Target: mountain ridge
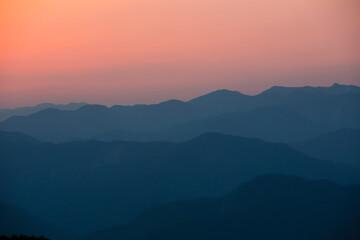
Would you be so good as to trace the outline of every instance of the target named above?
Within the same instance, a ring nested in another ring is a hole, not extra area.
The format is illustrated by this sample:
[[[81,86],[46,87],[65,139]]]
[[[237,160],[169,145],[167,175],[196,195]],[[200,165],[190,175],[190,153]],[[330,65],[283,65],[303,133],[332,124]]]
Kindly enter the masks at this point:
[[[64,104],[43,103],[34,106],[13,108],[12,109],[8,108],[4,109],[0,109],[0,122],[5,120],[13,116],[26,116],[40,111],[45,109],[52,108],[66,110],[75,110],[87,104],[88,103],[82,103],[70,102],[72,103]]]
[[[156,135],[180,125],[198,121],[207,121],[207,119],[220,117],[226,114],[234,114],[240,112],[249,112],[269,108],[283,108],[287,111],[299,114],[301,118],[309,118],[298,123],[305,123],[309,120],[313,122],[307,131],[311,133],[310,129],[316,129],[313,134],[305,137],[310,138],[325,132],[342,128],[360,128],[360,115],[356,109],[360,108],[360,93],[350,93],[333,94],[298,92],[292,93],[287,97],[271,94],[252,96],[245,95],[235,91],[219,90],[186,102],[171,100],[158,104],[148,105],[118,106],[108,107],[101,105],[86,105],[74,111],[67,111],[47,109],[27,116],[12,117],[0,123],[0,130],[26,133],[42,141],[61,142],[77,139],[87,139],[113,131],[125,131],[131,140],[151,138],[149,140],[169,140],[156,137]],[[298,141],[306,139],[275,138],[269,137],[263,139],[274,141]],[[256,134],[248,136],[263,137]],[[210,128],[204,131],[215,131]],[[244,118],[249,118],[251,114]],[[330,89],[335,87],[323,88]]]

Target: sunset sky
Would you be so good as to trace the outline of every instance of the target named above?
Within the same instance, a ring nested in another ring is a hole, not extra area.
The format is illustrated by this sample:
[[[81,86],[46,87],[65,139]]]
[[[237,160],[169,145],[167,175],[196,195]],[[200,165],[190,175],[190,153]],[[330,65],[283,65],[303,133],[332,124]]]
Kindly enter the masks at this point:
[[[213,90],[227,88],[249,94],[255,94],[273,85],[297,86],[306,85],[330,86],[333,82],[360,85],[360,2],[356,0],[100,0],[0,0],[0,108],[38,104],[42,102],[65,103],[77,101],[110,105],[119,104],[154,103],[171,98],[186,100]]]

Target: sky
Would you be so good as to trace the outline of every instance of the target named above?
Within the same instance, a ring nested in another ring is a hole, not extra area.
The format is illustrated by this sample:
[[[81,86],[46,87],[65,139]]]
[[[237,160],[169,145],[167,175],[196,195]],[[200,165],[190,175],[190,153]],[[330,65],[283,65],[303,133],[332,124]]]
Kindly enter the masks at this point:
[[[44,102],[62,103],[83,102],[111,105],[120,104],[154,103],[173,98],[184,100],[218,89],[237,90],[247,94],[256,94],[274,85],[293,86],[326,86],[338,83],[360,85],[360,1],[354,0],[170,0],[0,0],[0,109],[32,105]]]

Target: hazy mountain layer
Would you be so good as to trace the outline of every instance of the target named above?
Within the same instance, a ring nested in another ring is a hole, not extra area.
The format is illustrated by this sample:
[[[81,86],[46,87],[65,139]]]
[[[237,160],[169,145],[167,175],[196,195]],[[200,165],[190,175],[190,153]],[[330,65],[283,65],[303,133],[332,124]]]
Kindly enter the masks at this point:
[[[357,169],[309,157],[296,151],[284,144],[267,143],[261,140],[244,138],[219,134],[205,134],[193,140],[178,144],[159,142],[144,143],[128,142],[99,142],[95,141],[73,142],[61,144],[21,142],[3,142],[0,146],[0,192],[3,199],[8,202],[23,207],[31,213],[65,229],[76,231],[81,234],[128,221],[145,208],[175,200],[220,196],[233,189],[241,183],[261,174],[271,173],[288,174],[312,178],[327,179],[341,183],[360,183],[360,171]]]
[[[342,129],[333,132],[327,133],[307,141],[291,143],[289,145],[295,149],[299,151],[303,152],[313,157],[356,166],[360,166],[360,130],[354,129]]]
[[[360,186],[342,186],[326,181],[311,181],[296,177],[273,175],[264,175],[256,178],[242,185],[230,193],[221,198],[174,202],[145,210],[129,224],[110,228],[90,235],[81,239],[86,240],[119,239],[124,240],[165,240],[175,239],[179,240],[240,239],[248,239],[257,240],[270,239],[317,240],[321,239],[334,240],[338,239],[347,240],[359,239],[360,235]]]

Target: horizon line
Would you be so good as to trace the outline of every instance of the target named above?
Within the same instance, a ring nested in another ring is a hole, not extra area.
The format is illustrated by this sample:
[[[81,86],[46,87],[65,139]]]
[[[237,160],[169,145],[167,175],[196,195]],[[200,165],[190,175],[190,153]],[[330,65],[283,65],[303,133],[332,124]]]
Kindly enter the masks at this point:
[[[60,105],[66,106],[72,104],[96,105],[106,106],[107,108],[111,108],[115,106],[128,106],[128,107],[140,105],[155,105],[171,101],[177,101],[185,103],[189,102],[193,100],[207,95],[213,93],[221,91],[237,92],[235,93],[241,94],[245,96],[256,96],[260,95],[269,90],[276,87],[283,88],[308,88],[306,87],[313,88],[330,88],[336,86],[359,87],[360,89],[360,83],[359,85],[353,84],[341,84],[337,82],[334,82],[333,84],[325,86],[318,86],[320,85],[314,86],[309,85],[299,86],[288,86],[274,85],[256,94],[250,94],[242,93],[241,91],[237,90],[232,90],[224,88],[206,92],[206,93],[193,97],[187,100],[183,100],[172,98],[152,103],[145,103],[129,104],[125,105],[121,104],[106,104],[94,103],[90,103],[86,101],[72,101],[65,103],[43,102],[38,103],[38,104],[23,106],[12,107],[6,108],[8,107],[2,108],[0,106],[0,110],[13,110],[21,108],[30,108],[35,107],[46,104],[59,106]]]

